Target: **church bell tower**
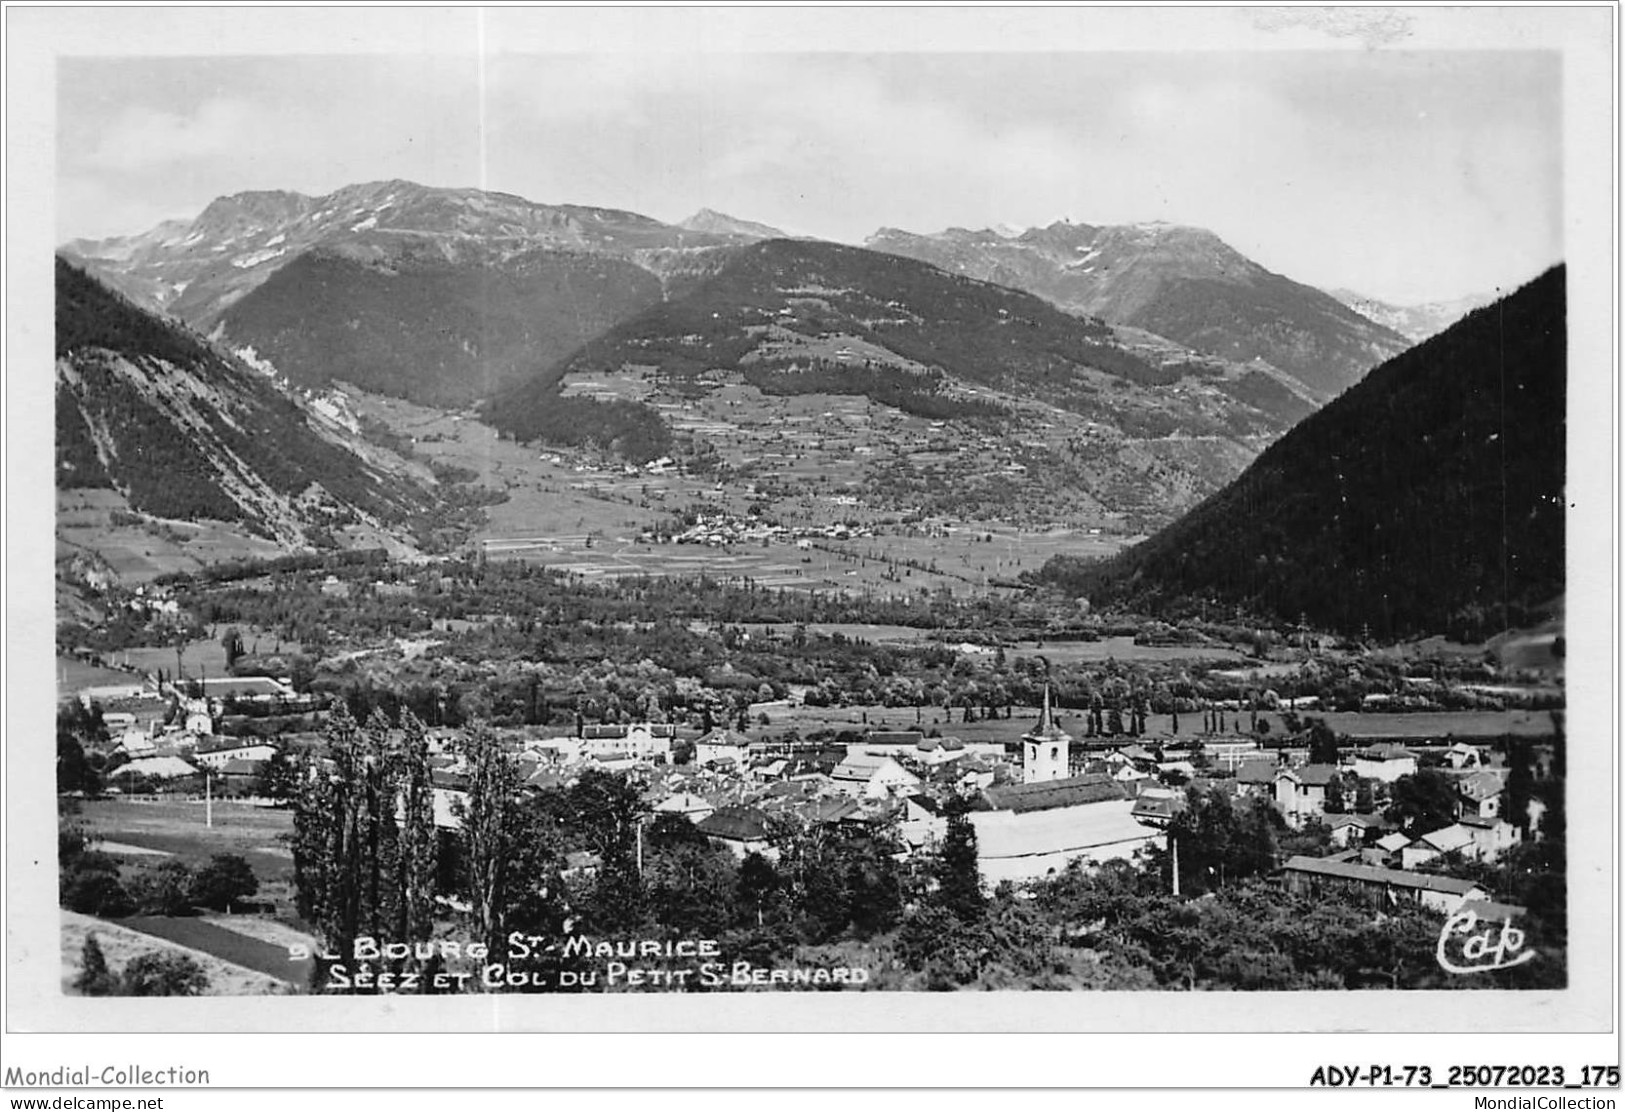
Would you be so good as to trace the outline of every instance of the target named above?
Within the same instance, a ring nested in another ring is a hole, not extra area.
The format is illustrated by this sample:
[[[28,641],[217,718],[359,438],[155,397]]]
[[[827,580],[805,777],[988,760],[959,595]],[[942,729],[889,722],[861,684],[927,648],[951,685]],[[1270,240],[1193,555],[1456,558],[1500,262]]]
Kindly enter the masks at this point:
[[[1036,727],[1022,737],[1023,749],[1023,782],[1029,784],[1064,779],[1070,775],[1070,747],[1073,739],[1055,724],[1051,704],[1050,687],[1046,684],[1041,715]]]

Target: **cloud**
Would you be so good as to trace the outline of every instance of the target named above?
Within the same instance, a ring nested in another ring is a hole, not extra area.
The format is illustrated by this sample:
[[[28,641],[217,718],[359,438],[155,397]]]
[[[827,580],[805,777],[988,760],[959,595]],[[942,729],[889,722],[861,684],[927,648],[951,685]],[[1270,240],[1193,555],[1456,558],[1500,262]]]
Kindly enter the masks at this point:
[[[80,160],[83,166],[106,172],[141,171],[176,163],[229,155],[251,140],[253,110],[242,102],[226,99],[213,99],[189,113],[168,112],[142,106],[127,107],[109,122],[99,140]]]
[[[1113,223],[1158,218],[1207,226],[1273,270],[1395,297],[1400,286],[1455,285],[1521,257],[1549,257],[1560,227],[1556,66],[1479,56],[1164,54],[720,54],[618,50],[600,54],[415,55],[76,62],[59,84],[59,229],[66,236],[135,231],[178,210],[196,212],[218,195],[259,188],[325,192],[347,183],[398,176],[436,185],[483,185],[543,201],[606,205],[674,221],[705,205],[803,233],[858,243],[882,224],[929,232],[950,225]],[[1403,258],[1423,245],[1433,264],[1419,271]]]

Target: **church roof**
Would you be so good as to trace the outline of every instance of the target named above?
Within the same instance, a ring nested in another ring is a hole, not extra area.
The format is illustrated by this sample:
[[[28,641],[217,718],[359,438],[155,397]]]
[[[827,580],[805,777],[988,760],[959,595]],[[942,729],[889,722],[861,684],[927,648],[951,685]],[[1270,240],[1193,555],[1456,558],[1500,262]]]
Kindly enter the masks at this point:
[[[1129,798],[1128,792],[1108,775],[1094,774],[1037,783],[992,787],[984,790],[980,809],[1013,811],[1019,813],[1082,805]]]
[[[1072,738],[1055,723],[1051,705],[1050,687],[1046,684],[1043,703],[1039,721],[1033,730],[1023,736],[1023,740],[1034,742],[1071,742]]]

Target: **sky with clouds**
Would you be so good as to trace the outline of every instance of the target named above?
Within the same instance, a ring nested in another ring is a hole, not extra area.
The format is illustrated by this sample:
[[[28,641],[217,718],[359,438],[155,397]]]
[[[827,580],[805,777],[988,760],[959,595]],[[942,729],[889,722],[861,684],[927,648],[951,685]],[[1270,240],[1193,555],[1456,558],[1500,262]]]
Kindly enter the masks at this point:
[[[57,239],[139,232],[165,218],[191,217],[216,196],[257,188],[325,193],[348,183],[398,177],[435,185],[478,185],[544,201],[620,207],[674,222],[705,206],[802,234],[858,243],[882,225],[924,232],[957,227],[1164,220],[1206,226],[1264,265],[1300,280],[1410,303],[1514,286],[1563,256],[1562,60],[1554,51],[1398,51],[726,52],[594,50],[558,54],[495,48],[471,51],[166,57],[62,57],[56,68]]]

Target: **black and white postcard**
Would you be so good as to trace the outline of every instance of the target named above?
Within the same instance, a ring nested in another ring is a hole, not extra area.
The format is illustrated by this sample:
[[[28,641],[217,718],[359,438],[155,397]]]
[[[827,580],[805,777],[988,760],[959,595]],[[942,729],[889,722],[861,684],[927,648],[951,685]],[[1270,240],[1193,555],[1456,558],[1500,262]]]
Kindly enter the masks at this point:
[[[1396,1085],[1618,1086],[1617,1061],[1534,1047],[1531,1035],[1609,1032],[1618,986],[1613,304],[1612,19],[1609,8],[300,8],[8,9],[6,1023],[12,1033],[851,1031],[1472,1034],[1491,1058],[1360,1053]],[[1338,1084],[1310,1055],[1255,1066],[1229,1059],[1188,1083]],[[1143,1056],[1046,1065],[1043,1084],[1167,1084]],[[146,1066],[70,1077],[8,1055],[8,1085],[142,1085]],[[271,1063],[237,1064],[238,1084],[281,1084]],[[200,1056],[170,1084],[217,1084]]]

